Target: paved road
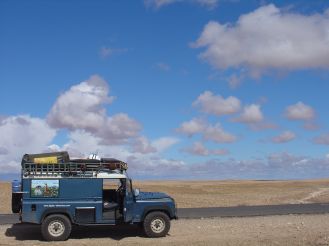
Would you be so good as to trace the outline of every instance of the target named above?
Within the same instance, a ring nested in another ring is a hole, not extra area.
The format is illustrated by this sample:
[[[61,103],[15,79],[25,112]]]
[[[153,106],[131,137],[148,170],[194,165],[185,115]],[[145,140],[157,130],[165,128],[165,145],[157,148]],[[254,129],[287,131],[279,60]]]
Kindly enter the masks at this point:
[[[223,217],[239,217],[258,216],[277,215],[300,214],[314,214],[329,213],[329,203],[323,204],[316,203],[314,204],[296,204],[274,205],[248,206],[226,207],[204,208],[186,208],[178,209],[178,218],[200,218]]]
[[[314,204],[296,204],[274,205],[248,206],[226,207],[200,208],[182,208],[178,209],[178,217],[182,219],[204,218],[221,217],[237,217],[260,216],[276,215],[299,214],[316,214],[329,213],[329,203],[320,204],[319,202]],[[19,222],[18,215],[14,214],[0,214],[0,224],[14,224]]]

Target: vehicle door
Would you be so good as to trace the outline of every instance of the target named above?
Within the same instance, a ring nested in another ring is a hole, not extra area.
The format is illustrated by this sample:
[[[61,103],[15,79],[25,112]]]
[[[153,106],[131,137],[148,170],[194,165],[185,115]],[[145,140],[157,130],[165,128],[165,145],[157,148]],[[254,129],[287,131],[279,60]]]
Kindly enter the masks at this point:
[[[124,220],[125,222],[129,222],[132,221],[133,215],[134,206],[134,202],[135,202],[132,188],[132,184],[131,180],[127,178],[126,181],[126,190],[124,200]]]

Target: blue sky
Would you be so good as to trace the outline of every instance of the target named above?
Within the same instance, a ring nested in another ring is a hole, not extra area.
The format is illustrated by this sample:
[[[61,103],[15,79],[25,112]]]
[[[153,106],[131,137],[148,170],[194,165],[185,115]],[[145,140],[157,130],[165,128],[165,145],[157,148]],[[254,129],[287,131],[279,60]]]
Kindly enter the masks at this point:
[[[0,170],[0,176],[5,179],[11,175],[19,172],[19,164],[22,154],[46,151],[67,150],[74,156],[85,156],[97,150],[100,155],[120,158],[130,163],[130,175],[139,178],[174,178],[211,179],[244,178],[294,179],[327,177],[329,173],[328,97],[329,61],[329,3],[325,1],[255,1],[203,0],[87,1],[5,1],[0,1],[0,81],[1,85],[0,110],[0,165],[10,167]]]

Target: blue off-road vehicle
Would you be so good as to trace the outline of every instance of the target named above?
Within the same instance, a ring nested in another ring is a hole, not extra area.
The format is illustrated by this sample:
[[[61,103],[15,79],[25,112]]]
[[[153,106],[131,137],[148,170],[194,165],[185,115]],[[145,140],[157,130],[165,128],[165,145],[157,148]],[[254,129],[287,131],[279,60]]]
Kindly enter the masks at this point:
[[[72,225],[101,225],[138,224],[142,226],[147,236],[152,237],[164,237],[170,229],[170,219],[177,219],[175,199],[163,193],[141,192],[137,189],[133,189],[132,182],[126,174],[127,164],[121,161],[109,158],[87,159],[70,159],[67,152],[54,152],[56,153],[32,154],[27,154],[23,156],[21,180],[13,182],[12,207],[13,213],[20,213],[21,222],[40,224],[43,238],[50,241],[57,241],[66,240],[70,236]]]

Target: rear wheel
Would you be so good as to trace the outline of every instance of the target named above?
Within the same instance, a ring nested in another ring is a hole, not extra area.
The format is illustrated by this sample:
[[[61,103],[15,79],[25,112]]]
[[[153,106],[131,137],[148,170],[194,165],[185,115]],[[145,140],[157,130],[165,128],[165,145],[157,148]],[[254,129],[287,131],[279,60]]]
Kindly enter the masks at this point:
[[[45,218],[41,226],[41,231],[43,236],[45,240],[50,241],[62,241],[67,240],[71,233],[72,226],[70,221],[67,217],[67,216],[59,214],[55,214],[57,215],[51,215]]]
[[[145,233],[148,237],[162,237],[166,236],[170,228],[170,220],[167,214],[166,214],[162,212],[150,212],[145,218],[143,224],[144,229]]]

